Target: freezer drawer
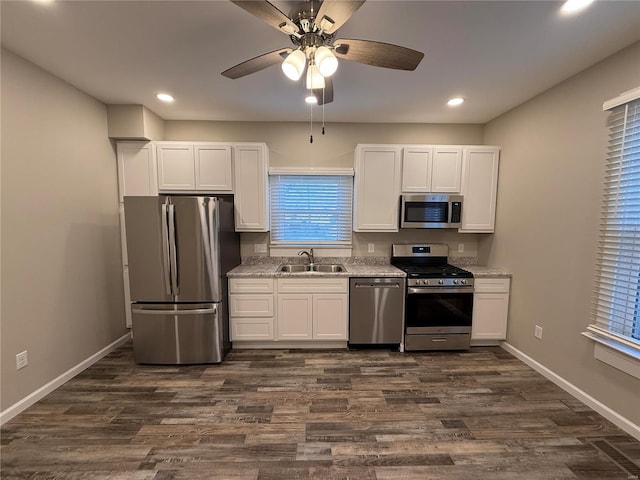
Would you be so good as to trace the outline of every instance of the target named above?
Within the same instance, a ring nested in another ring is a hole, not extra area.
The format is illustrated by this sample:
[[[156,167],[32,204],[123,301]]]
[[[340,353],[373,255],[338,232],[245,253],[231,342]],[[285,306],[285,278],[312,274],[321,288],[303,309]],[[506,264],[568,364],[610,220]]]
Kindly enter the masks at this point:
[[[191,304],[187,305],[171,304],[132,304],[132,325],[134,356],[136,363],[160,364],[188,364],[221,363],[228,347],[228,341],[225,337],[226,329],[222,323],[218,304]]]

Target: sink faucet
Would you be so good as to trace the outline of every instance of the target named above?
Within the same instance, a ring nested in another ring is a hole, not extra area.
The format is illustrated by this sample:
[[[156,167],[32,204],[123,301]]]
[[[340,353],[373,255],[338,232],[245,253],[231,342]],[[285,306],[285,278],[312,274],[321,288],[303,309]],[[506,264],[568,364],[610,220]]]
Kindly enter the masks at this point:
[[[305,250],[298,252],[299,257],[300,256],[303,255],[307,255],[309,262],[309,266],[312,267],[315,265],[313,249],[312,247],[309,251],[303,251]]]

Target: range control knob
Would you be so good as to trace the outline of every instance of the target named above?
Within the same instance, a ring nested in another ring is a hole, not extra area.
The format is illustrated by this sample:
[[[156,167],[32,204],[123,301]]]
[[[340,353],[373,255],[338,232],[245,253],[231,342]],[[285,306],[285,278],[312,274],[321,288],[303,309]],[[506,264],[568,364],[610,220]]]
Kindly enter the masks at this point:
[[[461,278],[460,283],[464,285],[465,284],[467,284],[467,280],[466,279],[462,279]]]
[[[458,279],[454,279],[453,282],[456,286],[459,282]]]
[[[443,279],[439,279],[441,280],[438,280],[438,284],[442,285],[444,284],[444,280]]]

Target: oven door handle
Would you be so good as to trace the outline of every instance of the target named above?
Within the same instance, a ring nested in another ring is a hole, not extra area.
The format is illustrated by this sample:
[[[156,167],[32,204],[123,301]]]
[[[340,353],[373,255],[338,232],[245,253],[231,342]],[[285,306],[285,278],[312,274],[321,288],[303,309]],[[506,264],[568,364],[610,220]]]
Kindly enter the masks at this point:
[[[474,291],[473,287],[454,287],[450,288],[442,287],[410,287],[406,290],[408,294],[423,294],[446,293],[473,293]]]

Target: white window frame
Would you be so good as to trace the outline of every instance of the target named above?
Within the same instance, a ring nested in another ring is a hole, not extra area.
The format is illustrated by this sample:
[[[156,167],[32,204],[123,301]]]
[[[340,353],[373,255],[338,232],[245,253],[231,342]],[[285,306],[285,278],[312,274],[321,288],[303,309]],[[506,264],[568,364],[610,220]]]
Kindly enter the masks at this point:
[[[345,257],[351,255],[352,245],[352,239],[351,222],[348,223],[349,233],[348,239],[341,241],[305,240],[274,240],[272,233],[270,243],[270,256],[285,256],[296,255],[300,248],[314,247],[316,255],[325,256]],[[349,176],[352,183],[355,170],[347,168],[297,168],[273,167],[269,169],[269,176],[285,176],[289,175],[296,176]],[[276,216],[274,213],[275,202],[271,201],[270,206],[271,227],[272,232],[278,223]],[[353,186],[351,186],[349,219],[353,217]],[[275,182],[270,182],[271,186]]]
[[[637,116],[633,121],[633,134],[625,131],[628,127],[627,120],[630,113],[629,108],[639,109],[640,86],[604,103],[603,111],[615,110],[610,118],[623,119],[618,121],[617,128],[622,127],[622,132],[611,130],[603,210],[594,296],[593,322],[582,334],[594,341],[594,357],[601,361],[635,377],[640,379],[640,339],[634,338],[635,330],[639,328],[640,314],[638,303],[640,292],[640,238],[636,239],[634,230],[623,227],[629,223],[619,221],[628,219],[616,214],[625,204],[618,200],[623,188],[635,194],[636,185],[621,187],[619,183],[623,170],[628,171],[627,155],[633,155],[634,166],[640,151],[637,146],[639,129]],[[640,209],[635,202],[640,202],[634,195],[632,198],[631,215],[636,214]],[[627,144],[633,140],[632,150]]]

